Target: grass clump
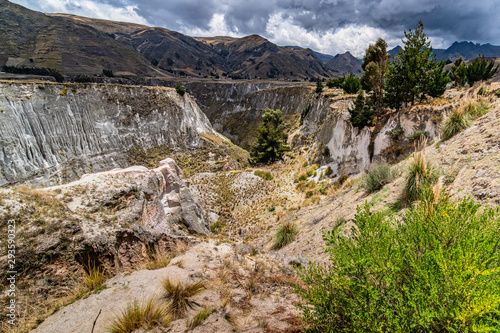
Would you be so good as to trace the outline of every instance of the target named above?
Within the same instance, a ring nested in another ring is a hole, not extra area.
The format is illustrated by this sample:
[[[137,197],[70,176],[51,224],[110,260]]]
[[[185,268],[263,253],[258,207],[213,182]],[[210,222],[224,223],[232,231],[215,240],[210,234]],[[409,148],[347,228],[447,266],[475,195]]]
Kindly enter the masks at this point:
[[[194,316],[193,320],[188,323],[188,325],[189,329],[193,329],[200,325],[203,321],[211,315],[215,310],[216,309],[209,308],[205,308],[201,310]]]
[[[137,329],[151,329],[155,327],[166,327],[170,325],[170,318],[167,313],[165,306],[157,300],[153,298],[140,302],[137,299],[129,303],[114,320],[109,329],[109,333],[126,333],[135,331]]]
[[[290,222],[286,222],[278,227],[278,228],[276,232],[273,248],[277,250],[292,242],[295,238],[299,231],[298,226],[294,223]]]
[[[425,152],[425,148],[426,140],[422,140],[419,144],[415,151],[413,158],[409,163],[407,167],[407,172],[403,194],[404,199],[409,202],[416,200],[424,186],[432,186],[437,181],[438,175],[437,171],[430,162],[426,159]]]
[[[107,275],[104,269],[100,267],[95,267],[95,266],[86,271],[84,276],[83,279],[83,284],[87,291],[90,291],[99,289],[104,283],[107,279]]]
[[[199,304],[189,299],[189,298],[198,294],[206,288],[206,284],[204,281],[200,281],[192,283],[187,283],[183,284],[179,281],[173,281],[167,277],[161,282],[166,295],[164,296],[168,303],[167,308],[169,313],[176,319],[183,317],[188,309],[192,309]]]
[[[474,120],[484,115],[489,112],[489,107],[485,103],[481,101],[471,101],[468,103],[460,106],[452,111],[444,120],[442,126],[442,135],[444,140],[448,140],[455,135],[469,127]]]
[[[298,271],[303,284],[296,284],[296,291],[305,300],[299,307],[303,313],[303,320],[312,332],[498,332],[500,316],[500,243],[497,238],[500,231],[500,210],[483,207],[470,198],[463,198],[455,202],[438,190],[426,188],[420,197],[420,201],[403,214],[402,221],[379,212],[371,212],[368,204],[359,207],[353,221],[357,227],[346,237],[333,232],[325,234],[324,238],[331,263],[327,266],[313,264]]]
[[[391,168],[388,164],[382,163],[380,164],[376,164],[371,167],[366,172],[362,177],[360,183],[360,187],[368,193],[376,192],[381,189],[384,185],[389,183],[393,178],[392,171],[391,173]]]
[[[265,180],[272,180],[274,178],[272,174],[269,172],[264,171],[260,170],[255,170],[254,173],[254,175],[258,176]]]

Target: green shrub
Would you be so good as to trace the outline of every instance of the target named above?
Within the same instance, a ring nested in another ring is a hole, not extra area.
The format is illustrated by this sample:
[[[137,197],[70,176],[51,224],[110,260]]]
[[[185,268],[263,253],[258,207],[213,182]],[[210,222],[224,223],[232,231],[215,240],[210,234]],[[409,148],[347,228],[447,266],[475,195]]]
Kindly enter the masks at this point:
[[[348,177],[349,179],[348,175],[341,175],[338,180],[338,182],[341,186],[342,185],[347,181]]]
[[[262,116],[263,124],[256,129],[255,134],[257,138],[255,142],[250,147],[250,155],[251,157],[250,162],[253,164],[270,164],[278,160],[282,159],[284,153],[290,151],[290,147],[286,145],[288,135],[284,132],[285,128],[285,123],[283,119],[283,113],[279,110],[274,110],[267,108]]]
[[[183,96],[185,94],[185,90],[184,89],[179,82],[177,82],[175,88],[176,92],[181,96]]]
[[[324,88],[323,84],[321,83],[321,79],[318,77],[317,79],[315,92],[319,94],[323,92],[323,88]]]
[[[380,190],[384,185],[389,183],[392,179],[391,167],[384,163],[376,164],[371,167],[367,172],[363,174],[362,179],[361,177],[360,187],[364,189],[367,193],[371,193]]]
[[[342,87],[345,92],[349,94],[354,94],[358,92],[362,88],[360,78],[356,77],[351,73],[349,73],[349,75],[345,77]]]
[[[426,131],[420,130],[416,130],[410,135],[406,138],[413,142],[414,141],[422,140],[428,138],[429,138],[429,133]]]
[[[333,174],[333,171],[331,167],[329,166],[327,166],[324,173],[327,177]]]
[[[331,262],[329,266],[312,264],[298,271],[303,284],[296,284],[295,291],[305,300],[299,307],[303,313],[303,319],[310,332],[498,332],[500,313],[500,243],[497,238],[500,233],[500,211],[489,208],[483,209],[470,198],[464,198],[457,202],[450,201],[445,195],[436,195],[427,188],[422,196],[420,202],[403,214],[402,221],[390,218],[379,212],[370,212],[368,203],[358,209],[353,221],[358,228],[352,228],[348,238],[333,230],[323,235]]]
[[[370,126],[373,124],[374,116],[374,111],[370,105],[369,101],[365,100],[363,93],[358,94],[358,95],[353,103],[353,106],[348,109],[350,116],[350,121],[352,125],[357,128],[361,129],[366,126]]]
[[[254,175],[258,176],[265,180],[271,180],[273,179],[273,175],[269,172],[264,171],[260,170],[255,170],[254,173]]]
[[[304,161],[302,165],[303,168],[304,166],[304,168],[308,166],[309,165],[308,161]]]
[[[391,137],[391,139],[395,140],[399,139],[400,136],[404,134],[404,130],[402,127],[399,126],[385,133]]]
[[[321,151],[321,155],[325,157],[328,157],[330,154],[330,150],[328,146],[326,146],[322,148]]]
[[[499,97],[500,97],[500,89],[497,89],[495,92],[496,96]]]
[[[433,185],[437,181],[438,175],[437,171],[429,161],[427,161],[425,154],[425,148],[419,151],[415,151],[413,158],[409,163],[407,167],[407,171],[403,193],[403,198],[407,201],[411,202],[418,198],[423,187]],[[425,146],[425,139],[423,142],[423,146]]]
[[[292,242],[295,238],[299,231],[298,227],[295,223],[289,222],[287,222],[279,226],[276,232],[274,243],[274,249],[279,249]]]

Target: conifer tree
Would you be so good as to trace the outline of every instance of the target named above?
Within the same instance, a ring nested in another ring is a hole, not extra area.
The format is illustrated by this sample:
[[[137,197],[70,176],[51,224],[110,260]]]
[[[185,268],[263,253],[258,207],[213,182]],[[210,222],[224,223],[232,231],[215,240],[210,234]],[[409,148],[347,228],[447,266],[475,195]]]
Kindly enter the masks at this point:
[[[414,105],[416,101],[422,101],[427,95],[436,97],[443,93],[449,80],[447,72],[443,72],[444,63],[437,63],[429,41],[423,30],[424,28],[421,21],[413,32],[410,28],[405,34],[406,40],[403,40],[404,46],[396,56],[389,69],[386,79],[386,101],[388,105],[398,109],[404,104]]]
[[[281,159],[283,155],[283,153],[290,150],[289,146],[286,145],[287,135],[284,131],[284,122],[281,110],[274,110],[267,108],[262,117],[263,123],[256,131],[257,140],[251,147],[250,155],[251,157],[250,162],[253,164],[269,164]]]
[[[387,52],[387,44],[385,40],[380,37],[375,44],[370,45],[367,49],[362,63],[363,75],[361,79],[363,86],[369,91],[373,91],[373,98],[377,112],[380,116],[381,113],[383,93],[385,77],[389,63],[390,56]]]

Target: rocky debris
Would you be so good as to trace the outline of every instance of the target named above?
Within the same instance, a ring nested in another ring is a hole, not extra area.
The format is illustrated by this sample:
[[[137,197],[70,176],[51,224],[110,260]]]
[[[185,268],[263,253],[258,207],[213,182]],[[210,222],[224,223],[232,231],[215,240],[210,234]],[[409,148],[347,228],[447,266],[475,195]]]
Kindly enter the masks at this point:
[[[35,183],[51,185],[78,179],[82,174],[109,170],[115,167],[127,167],[127,150],[138,147],[147,148],[158,145],[168,145],[174,148],[199,147],[202,142],[200,132],[219,136],[212,128],[209,121],[188,93],[181,97],[171,88],[96,84],[7,83],[3,81],[0,85],[0,147],[0,185],[12,184],[30,179]]]
[[[16,260],[19,277],[18,286],[21,295],[31,297],[31,302],[40,307],[49,307],[55,299],[62,297],[78,286],[77,277],[96,268],[103,269],[110,275],[139,267],[157,253],[168,251],[177,239],[189,239],[191,233],[209,235],[207,220],[203,210],[193,197],[182,176],[182,172],[172,159],[164,159],[158,168],[151,170],[141,167],[133,167],[86,175],[78,181],[64,185],[37,189],[23,185],[0,191],[0,217],[2,221],[12,220],[16,221]],[[5,252],[0,258],[0,266],[7,267],[7,257]],[[7,238],[0,239],[0,247],[6,247]],[[7,223],[1,223],[0,228],[6,233]]]
[[[298,300],[297,296],[288,292],[290,288],[288,283],[295,280],[291,272],[283,273],[271,259],[260,256],[254,257],[238,254],[230,244],[217,245],[214,241],[198,243],[185,253],[172,259],[167,267],[155,270],[144,270],[120,274],[107,281],[105,289],[84,299],[80,299],[56,312],[33,331],[39,333],[65,332],[70,333],[89,332],[98,313],[103,310],[96,323],[94,333],[106,332],[112,322],[129,303],[135,299],[140,301],[153,297],[161,301],[164,293],[160,282],[166,278],[184,283],[202,281],[206,282],[206,290],[191,298],[199,305],[188,312],[185,318],[176,320],[167,328],[153,330],[157,332],[294,332],[300,332],[301,328],[296,309],[293,304]],[[187,326],[197,312],[204,308],[212,309],[213,313],[197,327],[190,330]]]

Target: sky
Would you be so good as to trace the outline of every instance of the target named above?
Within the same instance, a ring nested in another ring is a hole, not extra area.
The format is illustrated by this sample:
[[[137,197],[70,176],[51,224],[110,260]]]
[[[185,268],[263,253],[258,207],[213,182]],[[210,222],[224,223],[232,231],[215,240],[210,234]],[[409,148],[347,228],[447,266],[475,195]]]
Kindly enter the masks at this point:
[[[500,45],[500,0],[494,0],[306,0],[42,0],[10,0],[33,10],[49,13],[68,13],[89,17],[136,23],[167,28],[192,36],[227,36],[240,37],[253,34],[258,34],[279,45],[291,45],[311,48],[316,51],[333,55],[350,51],[354,56],[362,58],[368,45],[381,37],[387,41],[390,48],[402,44],[401,40],[404,36],[404,31],[416,27],[419,20],[423,21],[425,34],[429,37],[433,48],[447,48],[455,41],[472,41],[476,43]]]

